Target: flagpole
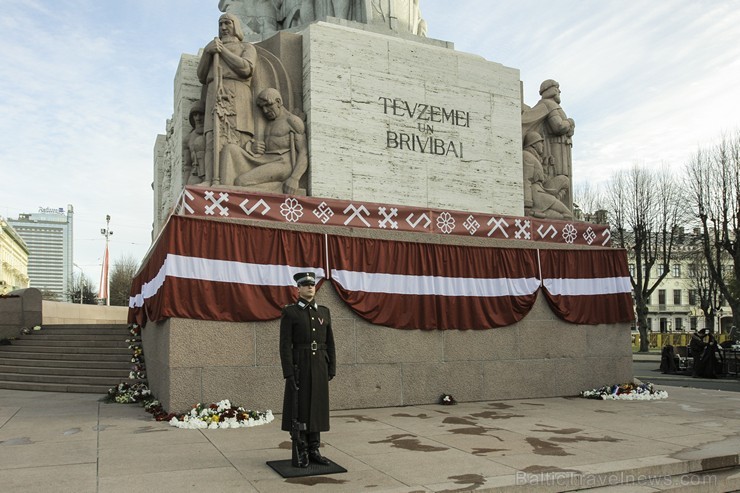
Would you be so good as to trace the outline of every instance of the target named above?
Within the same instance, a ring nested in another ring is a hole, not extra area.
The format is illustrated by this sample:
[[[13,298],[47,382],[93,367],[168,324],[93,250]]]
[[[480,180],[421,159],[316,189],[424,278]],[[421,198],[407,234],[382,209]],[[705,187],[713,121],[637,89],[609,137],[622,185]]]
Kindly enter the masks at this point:
[[[101,232],[105,237],[105,249],[102,268],[101,271],[101,276],[99,292],[99,298],[105,297],[106,301],[106,305],[110,306],[109,262],[109,238],[113,233],[110,229],[110,215],[106,215],[106,228],[101,228]]]

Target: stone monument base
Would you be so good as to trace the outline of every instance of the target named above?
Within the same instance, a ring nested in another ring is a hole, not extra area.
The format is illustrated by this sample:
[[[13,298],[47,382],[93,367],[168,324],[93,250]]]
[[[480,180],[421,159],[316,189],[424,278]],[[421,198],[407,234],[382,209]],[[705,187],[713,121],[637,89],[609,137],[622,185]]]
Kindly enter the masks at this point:
[[[451,394],[459,402],[532,398],[577,395],[581,390],[633,380],[629,324],[575,325],[557,319],[542,295],[524,320],[510,326],[485,330],[404,330],[372,325],[355,315],[338,297],[330,283],[324,283],[316,299],[330,308],[337,347],[337,375],[330,384],[330,409],[372,408],[436,403],[443,393]],[[170,413],[188,411],[196,403],[209,403],[227,399],[246,408],[281,410],[284,386],[278,351],[279,321],[236,323],[170,318],[158,323],[150,322],[142,332],[150,389]]]

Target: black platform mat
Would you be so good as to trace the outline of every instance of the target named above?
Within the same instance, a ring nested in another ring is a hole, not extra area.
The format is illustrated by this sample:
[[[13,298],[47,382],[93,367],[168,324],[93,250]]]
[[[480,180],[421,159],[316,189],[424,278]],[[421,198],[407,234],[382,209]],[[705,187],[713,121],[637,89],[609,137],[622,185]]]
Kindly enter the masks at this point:
[[[346,469],[330,460],[330,465],[322,465],[313,463],[309,463],[309,466],[305,468],[301,468],[293,467],[291,460],[281,460],[279,461],[267,461],[266,463],[279,474],[284,478],[290,478],[341,473],[347,472]]]

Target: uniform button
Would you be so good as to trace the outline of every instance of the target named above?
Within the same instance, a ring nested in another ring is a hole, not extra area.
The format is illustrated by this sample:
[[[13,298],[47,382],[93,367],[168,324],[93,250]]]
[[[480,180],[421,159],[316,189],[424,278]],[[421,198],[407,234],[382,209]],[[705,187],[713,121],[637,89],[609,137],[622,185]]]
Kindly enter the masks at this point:
[[[311,330],[315,331],[317,329],[314,328]]]
[[[317,354],[315,353],[317,352],[312,352],[313,355]]]

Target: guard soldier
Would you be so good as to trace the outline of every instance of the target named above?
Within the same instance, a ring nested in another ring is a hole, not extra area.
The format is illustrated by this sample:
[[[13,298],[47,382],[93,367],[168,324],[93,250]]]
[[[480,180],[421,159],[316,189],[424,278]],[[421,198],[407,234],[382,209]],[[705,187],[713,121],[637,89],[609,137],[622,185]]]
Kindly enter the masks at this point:
[[[280,353],[282,369],[285,380],[285,389],[283,405],[282,430],[290,432],[293,424],[293,406],[292,397],[296,392],[298,396],[298,421],[306,425],[305,437],[299,443],[307,444],[309,461],[320,465],[327,465],[331,462],[320,454],[320,432],[329,430],[329,401],[328,382],[336,375],[336,362],[335,347],[329,309],[315,303],[315,274],[311,272],[302,272],[293,276],[298,288],[298,299],[296,303],[288,305],[282,310],[280,330]],[[309,462],[301,459],[298,467],[307,467]]]

